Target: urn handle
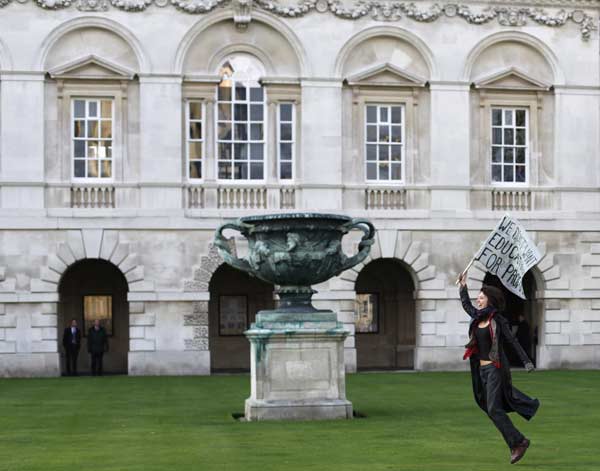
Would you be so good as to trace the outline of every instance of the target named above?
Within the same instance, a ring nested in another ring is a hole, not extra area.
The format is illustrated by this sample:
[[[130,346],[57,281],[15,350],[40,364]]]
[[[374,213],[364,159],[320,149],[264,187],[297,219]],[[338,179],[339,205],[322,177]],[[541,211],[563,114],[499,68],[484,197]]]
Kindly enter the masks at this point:
[[[239,221],[234,222],[223,223],[216,231],[214,239],[214,244],[217,248],[219,253],[226,263],[235,268],[252,274],[252,270],[250,265],[246,260],[235,257],[230,250],[230,246],[227,239],[223,236],[222,232],[227,229],[239,231],[242,235],[246,236],[247,232],[252,227]]]
[[[364,234],[358,246],[359,252],[355,255],[346,259],[342,264],[341,268],[337,274],[341,273],[363,261],[368,255],[373,244],[376,231],[374,225],[369,220],[363,219],[353,219],[341,227],[347,232],[348,232],[355,228],[361,230]]]

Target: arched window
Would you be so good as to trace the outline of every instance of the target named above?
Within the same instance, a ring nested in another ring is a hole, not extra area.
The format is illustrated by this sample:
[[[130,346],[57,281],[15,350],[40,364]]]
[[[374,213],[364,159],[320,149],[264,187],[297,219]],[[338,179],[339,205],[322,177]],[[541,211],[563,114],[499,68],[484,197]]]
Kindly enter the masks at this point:
[[[259,82],[259,78],[264,76],[264,69],[261,63],[249,54],[236,54],[228,58],[223,64],[220,70],[221,82],[218,87],[217,138],[217,164],[219,180],[246,180],[259,181],[265,179],[265,94],[264,89]]]

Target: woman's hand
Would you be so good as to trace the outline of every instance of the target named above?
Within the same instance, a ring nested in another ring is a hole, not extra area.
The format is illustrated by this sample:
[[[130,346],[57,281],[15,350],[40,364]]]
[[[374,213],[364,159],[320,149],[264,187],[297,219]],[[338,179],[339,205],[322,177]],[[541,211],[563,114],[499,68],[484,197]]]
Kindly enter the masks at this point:
[[[466,286],[467,282],[467,273],[465,270],[459,277],[458,282],[461,288]]]

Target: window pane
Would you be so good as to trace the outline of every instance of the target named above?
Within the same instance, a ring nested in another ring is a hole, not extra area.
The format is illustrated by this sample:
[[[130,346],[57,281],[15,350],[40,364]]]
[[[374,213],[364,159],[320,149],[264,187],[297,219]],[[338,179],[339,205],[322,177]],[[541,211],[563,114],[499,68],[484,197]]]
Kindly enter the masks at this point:
[[[237,121],[246,121],[248,118],[248,106],[245,104],[235,104],[234,107],[234,119]]]
[[[376,173],[377,167],[375,163],[368,163],[367,166],[367,179],[371,180],[375,180],[377,179],[377,175]]]
[[[76,138],[80,137],[81,138],[85,137],[85,121],[81,120],[76,120],[74,123],[74,137]]]
[[[251,163],[250,166],[250,179],[254,180],[258,179],[259,180],[263,179],[263,164],[261,163]]]
[[[193,120],[201,120],[202,118],[202,104],[199,102],[189,102],[189,118]]]
[[[392,123],[401,123],[402,112],[402,108],[399,106],[393,106],[391,109],[391,118]]]
[[[221,101],[231,101],[232,96],[231,93],[231,88],[229,87],[223,86],[219,86],[218,89],[218,100]]]
[[[502,147],[495,146],[493,147],[492,148],[492,162],[496,162],[499,163],[502,161]]]
[[[498,182],[502,181],[501,172],[502,166],[500,165],[492,165],[492,181],[494,182]]]
[[[379,179],[382,180],[388,180],[389,178],[389,164],[385,163],[380,163],[379,166]]]
[[[492,125],[495,126],[500,126],[502,123],[502,110],[498,109],[493,109],[492,112]]]
[[[392,133],[392,142],[402,142],[402,133],[401,135],[402,127],[400,126],[393,126],[391,127]]]
[[[262,102],[264,94],[263,93],[263,88],[261,87],[253,87],[251,88],[250,89],[250,100],[253,102]]]
[[[242,143],[244,144],[235,144],[234,147],[234,159],[237,160],[246,160],[248,157],[248,144]]]
[[[386,107],[380,107],[380,122],[388,122],[388,108]]]
[[[512,148],[504,148],[504,162],[507,163],[513,163],[514,161],[514,148],[510,147]]]
[[[84,118],[85,116],[85,101],[81,100],[75,100],[74,103],[74,117],[77,118]]]
[[[87,170],[88,170],[87,175],[87,177],[92,178],[97,178],[98,176],[98,161],[96,160],[89,160],[87,161],[88,165]]]
[[[254,123],[250,125],[251,129],[251,133],[250,138],[252,140],[262,140],[263,138],[263,125],[260,123]]]
[[[524,129],[516,129],[516,145],[525,145],[526,143],[526,130]]]
[[[502,143],[502,129],[500,128],[493,128],[492,133],[492,144],[496,144],[501,145]]]
[[[367,151],[366,153],[366,157],[368,161],[372,161],[376,160],[377,156],[377,146],[375,145],[367,145],[366,147]]]
[[[237,85],[235,88],[235,96],[236,100],[246,101],[246,89],[245,87],[241,85]]]
[[[85,160],[75,160],[74,163],[74,176],[77,178],[81,178],[85,177]]]
[[[98,117],[98,103],[94,101],[89,101],[88,104],[88,116],[91,117]]]
[[[394,180],[402,180],[402,169],[401,164],[395,164],[393,163],[391,169],[392,167],[392,172],[391,179]]]
[[[402,159],[402,146],[398,145],[392,145],[391,147],[390,145],[391,151],[391,160],[394,161],[401,161]]]
[[[235,123],[235,132],[234,139],[237,140],[244,141],[248,139],[247,128],[247,124],[244,123],[242,124]]]
[[[516,182],[525,182],[526,180],[526,170],[525,172],[526,167],[517,165],[516,168]]]
[[[77,158],[84,158],[85,156],[85,141],[81,140],[78,140],[74,141],[74,157]]]
[[[280,160],[291,160],[292,158],[292,144],[288,143],[281,143],[280,146]]]
[[[109,121],[103,120],[101,123],[101,136],[99,137],[111,139],[112,137],[112,121],[108,120]]]
[[[218,169],[218,178],[221,179],[231,179],[232,173],[232,169],[231,171],[232,166],[231,163],[227,163],[219,162]]]
[[[525,161],[526,149],[522,147],[518,148],[516,148],[516,162],[519,163],[525,163]]]
[[[379,156],[378,154],[379,161],[388,161],[389,159],[389,147],[391,146],[385,145],[379,145]]]
[[[101,103],[101,117],[105,119],[111,119],[112,117],[112,101],[108,100],[102,100]]]
[[[87,122],[87,137],[90,138],[95,138],[99,137],[98,121],[96,120],[91,120]]]
[[[280,178],[283,179],[292,179],[292,166],[291,162],[282,162],[280,165]]]
[[[231,123],[219,123],[218,126],[218,139],[221,140],[231,140],[232,138],[232,127]]]
[[[101,177],[104,178],[110,178],[111,176],[112,162],[108,160],[105,160],[101,162]]]
[[[513,115],[512,110],[504,110],[504,124],[507,126],[512,126],[513,124]]]
[[[280,120],[283,121],[292,121],[292,104],[280,104]]]
[[[232,145],[228,143],[219,143],[218,146],[218,159],[225,160],[231,160],[232,158]]]
[[[377,140],[377,126],[373,125],[369,125],[368,127],[367,125],[367,141],[370,142],[376,142]]]
[[[189,158],[192,159],[201,159],[202,157],[202,143],[200,142],[190,142],[188,143],[189,149]]]
[[[253,143],[251,144],[250,145],[250,156],[251,160],[263,160],[263,144],[257,144]]]
[[[189,167],[189,172],[190,178],[202,178],[201,167],[201,162],[199,161],[193,161],[195,162],[190,162]]]
[[[504,144],[507,145],[513,145],[514,143],[514,133],[513,129],[504,129]]]
[[[112,145],[111,141],[100,141],[99,143],[99,147],[98,151],[100,159],[101,158],[106,158],[110,159],[112,156]]]
[[[367,123],[376,123],[377,121],[377,107],[375,106],[367,106]]]
[[[389,130],[389,126],[385,125],[380,125],[379,128],[379,141],[382,142],[389,142],[390,138]]]
[[[232,117],[231,111],[231,107],[232,105],[228,103],[220,103],[218,106],[218,119],[224,121],[231,121]]]
[[[512,182],[514,181],[514,177],[513,166],[511,165],[507,165],[505,166],[504,167],[504,181],[507,182]]]
[[[96,141],[87,141],[87,157],[90,158],[97,158],[98,156],[98,142]]]
[[[292,140],[292,125],[287,123],[283,123],[280,127],[281,131],[280,139],[285,141],[289,141]]]
[[[253,121],[262,121],[263,119],[263,106],[261,103],[260,105],[252,104],[250,107],[250,111],[251,115],[250,119]]]
[[[526,126],[526,111],[524,110],[516,110],[515,113],[516,117],[515,115],[516,126],[520,126],[522,127]]]
[[[192,139],[202,139],[202,123],[200,122],[190,122],[189,125],[189,134],[190,132],[189,138]]]
[[[234,161],[233,178],[237,180],[242,179],[248,179],[248,164],[245,162],[235,162]]]

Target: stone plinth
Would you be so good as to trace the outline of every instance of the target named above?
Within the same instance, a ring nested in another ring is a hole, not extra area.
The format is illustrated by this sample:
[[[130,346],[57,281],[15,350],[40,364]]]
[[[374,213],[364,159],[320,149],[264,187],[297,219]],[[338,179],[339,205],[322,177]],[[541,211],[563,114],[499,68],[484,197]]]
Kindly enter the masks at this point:
[[[245,333],[251,344],[251,396],[245,401],[245,420],[286,420],[348,419],[352,417],[352,404],[346,400],[344,358],[344,341],[348,333],[337,320],[336,314],[331,311],[292,314],[273,311],[258,313],[252,328]]]

